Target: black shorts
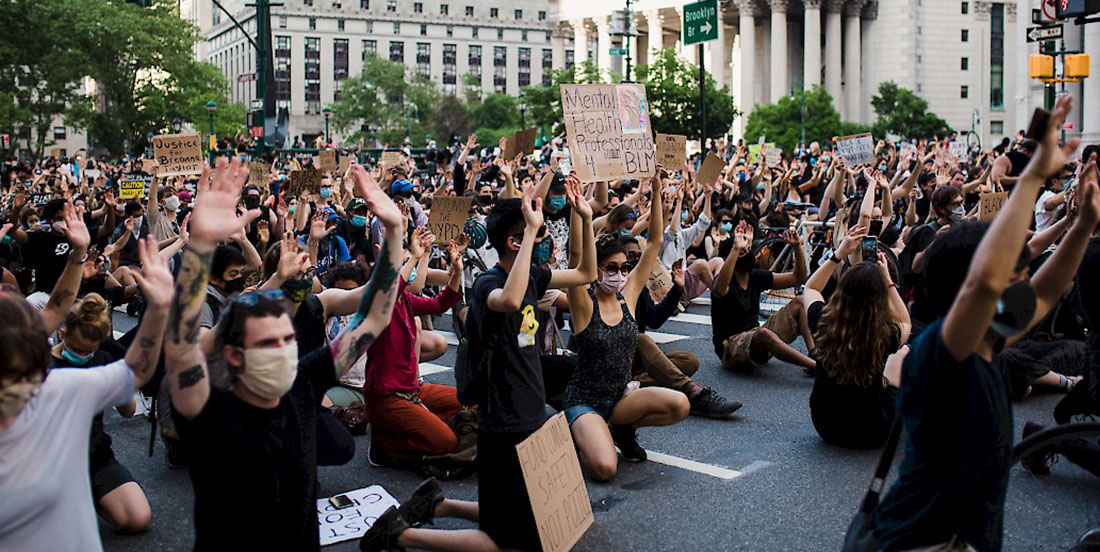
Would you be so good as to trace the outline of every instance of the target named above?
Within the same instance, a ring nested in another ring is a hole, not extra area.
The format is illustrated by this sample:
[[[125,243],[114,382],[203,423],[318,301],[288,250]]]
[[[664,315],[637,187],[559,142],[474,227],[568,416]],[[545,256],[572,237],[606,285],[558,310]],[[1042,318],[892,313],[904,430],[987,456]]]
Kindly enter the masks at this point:
[[[541,543],[515,446],[529,436],[533,432],[509,433],[495,433],[480,431],[478,437],[478,496],[480,516],[480,528],[490,536],[499,548],[536,552],[541,551]]]
[[[94,501],[97,502],[110,492],[126,483],[135,481],[132,475],[127,468],[116,460],[112,457],[103,463],[97,470],[91,474],[91,487]]]

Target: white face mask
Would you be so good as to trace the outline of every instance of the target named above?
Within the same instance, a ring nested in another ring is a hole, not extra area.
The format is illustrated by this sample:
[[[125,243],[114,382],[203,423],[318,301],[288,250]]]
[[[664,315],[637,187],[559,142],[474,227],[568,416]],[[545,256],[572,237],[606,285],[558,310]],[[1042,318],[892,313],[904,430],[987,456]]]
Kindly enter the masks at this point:
[[[177,211],[180,205],[180,200],[178,196],[171,196],[165,199],[165,208],[170,211]]]
[[[296,341],[277,348],[264,348],[244,349],[244,372],[237,375],[241,383],[253,393],[263,399],[270,400],[279,399],[291,389],[296,378],[298,369],[298,349]]]

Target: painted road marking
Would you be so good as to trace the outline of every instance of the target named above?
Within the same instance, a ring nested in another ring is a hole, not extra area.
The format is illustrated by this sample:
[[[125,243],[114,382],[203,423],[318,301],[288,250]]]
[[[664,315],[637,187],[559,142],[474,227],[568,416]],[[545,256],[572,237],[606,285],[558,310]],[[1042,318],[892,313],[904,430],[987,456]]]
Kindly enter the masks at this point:
[[[670,318],[669,321],[706,325],[711,325],[711,317],[708,315],[704,315],[689,313],[682,313]]]
[[[441,365],[430,363],[421,363],[419,366],[419,371],[421,376],[424,376],[433,374],[452,370],[454,368]]]
[[[740,471],[734,470],[727,468],[694,461],[658,452],[646,450],[647,459],[653,462],[675,467],[715,477],[724,480],[731,480],[739,477],[744,474]]]

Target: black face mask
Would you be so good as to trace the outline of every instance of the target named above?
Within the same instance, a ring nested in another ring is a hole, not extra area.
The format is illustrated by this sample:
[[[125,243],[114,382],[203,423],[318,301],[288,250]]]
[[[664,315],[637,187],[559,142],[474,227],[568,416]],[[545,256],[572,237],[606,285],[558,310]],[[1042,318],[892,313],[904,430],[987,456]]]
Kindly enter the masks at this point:
[[[244,203],[247,209],[254,209],[259,207],[260,201],[260,197],[252,195],[247,195],[244,199]]]
[[[478,196],[478,199],[481,205],[486,206],[493,206],[496,202],[496,198],[491,195],[487,196]]]
[[[229,294],[239,293],[243,291],[246,286],[246,280],[244,276],[242,276],[235,279],[224,281],[224,290]]]

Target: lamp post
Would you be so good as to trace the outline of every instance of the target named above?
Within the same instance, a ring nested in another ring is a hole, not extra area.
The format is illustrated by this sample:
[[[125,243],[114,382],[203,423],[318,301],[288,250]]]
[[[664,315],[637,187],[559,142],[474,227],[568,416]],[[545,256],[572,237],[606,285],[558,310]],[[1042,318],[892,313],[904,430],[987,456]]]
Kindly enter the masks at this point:
[[[805,124],[805,100],[804,96],[805,92],[803,84],[800,79],[794,78],[796,79],[792,79],[792,84],[790,96],[793,100],[795,87],[796,85],[799,91],[800,113],[800,140],[802,149],[806,147]]]
[[[324,117],[325,129],[325,138],[326,146],[330,143],[329,126],[329,118],[331,113],[331,109],[328,105],[322,109],[322,112]]]
[[[410,139],[411,127],[409,116],[409,112],[410,108],[412,109],[418,122],[419,118],[418,106],[414,103],[409,103],[405,105],[405,111],[406,129],[405,138],[407,143]]]
[[[216,101],[207,101],[206,108],[209,114],[209,126],[210,130],[209,139],[210,163],[213,168],[214,165],[214,158],[216,147],[216,141],[214,125],[214,118],[217,107]]]
[[[518,108],[520,112],[521,118],[521,128],[525,128],[525,112],[527,108],[524,95],[521,93],[519,97],[519,103]]]

